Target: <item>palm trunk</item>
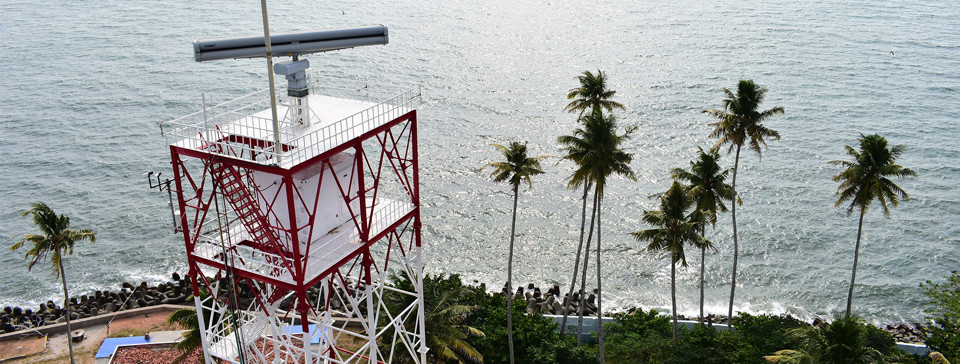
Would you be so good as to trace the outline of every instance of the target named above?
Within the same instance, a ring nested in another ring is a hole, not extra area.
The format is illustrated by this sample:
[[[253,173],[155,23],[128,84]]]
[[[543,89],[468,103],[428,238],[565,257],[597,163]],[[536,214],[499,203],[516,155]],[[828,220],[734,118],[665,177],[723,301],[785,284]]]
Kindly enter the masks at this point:
[[[736,209],[738,198],[736,188],[736,180],[738,169],[740,150],[741,146],[738,144],[735,160],[735,166],[733,172],[731,187],[733,191],[732,217],[734,248],[733,264],[731,284],[731,290],[728,311],[728,323],[729,327],[733,327],[733,309],[737,274],[738,252],[738,238],[736,214]]]
[[[601,224],[602,186],[598,185],[597,191],[594,192],[598,196],[597,201],[597,215],[596,219],[597,223],[597,252],[596,256],[597,260],[597,309],[598,339],[599,363],[604,364],[605,360],[604,349],[604,338],[602,318],[602,293],[601,254]]]
[[[74,356],[72,344],[72,336],[71,338],[72,330],[70,324],[70,317],[71,313],[69,296],[66,283],[64,270],[61,259],[59,263],[60,274],[62,282],[65,298],[64,308],[65,308],[65,317],[67,332],[67,341],[69,352],[71,364],[75,363],[74,362]]]
[[[855,246],[855,253],[850,286],[849,289],[846,307],[846,317],[849,318],[851,314],[851,311],[853,292],[858,262],[859,249],[860,245],[864,212],[863,208],[861,208],[859,221],[857,238]]]
[[[564,334],[571,303],[573,299],[573,294],[579,270],[579,266],[581,254],[583,247],[585,227],[586,199],[589,191],[590,183],[584,185],[584,191],[582,199],[582,208],[581,221],[580,236],[574,269],[573,276],[568,294],[564,304],[563,316],[559,332],[561,336]]]
[[[671,252],[671,295],[672,301],[673,335],[673,339],[675,345],[678,341],[678,322],[677,318],[676,295],[676,256],[674,252]]]
[[[512,306],[514,293],[512,283],[512,265],[514,245],[517,212],[518,196],[518,185],[514,185],[514,193],[513,214],[511,230],[511,236],[509,248],[508,263],[508,275],[507,284],[508,288],[507,305],[507,319],[508,341],[509,355],[510,363],[514,364],[514,346],[513,339],[512,316]]]
[[[704,319],[704,287],[705,265],[705,246],[701,248],[701,259],[700,282],[700,290],[699,313],[699,321],[702,323]],[[705,223],[701,230],[701,236],[704,236],[705,232]]]
[[[587,292],[586,291],[586,276],[589,259],[589,253],[594,227],[594,220],[596,216],[598,197],[595,192],[591,216],[591,223],[584,252],[584,260],[583,269],[581,277],[581,292],[578,310],[578,325],[577,338],[578,346],[582,344],[582,335],[583,317]]]

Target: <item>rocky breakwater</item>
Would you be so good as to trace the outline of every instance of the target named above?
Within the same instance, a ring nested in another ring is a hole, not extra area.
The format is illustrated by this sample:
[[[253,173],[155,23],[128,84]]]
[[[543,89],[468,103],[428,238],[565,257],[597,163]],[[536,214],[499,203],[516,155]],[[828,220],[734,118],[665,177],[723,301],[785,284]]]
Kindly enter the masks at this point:
[[[189,277],[181,278],[179,274],[173,272],[171,281],[154,286],[149,286],[145,281],[136,286],[124,281],[119,291],[99,291],[70,298],[70,316],[71,320],[81,319],[124,310],[163,304],[183,304],[192,293],[191,284]],[[65,322],[65,315],[67,310],[51,300],[41,304],[37,309],[5,306],[0,313],[0,333],[7,333],[52,324]]]
[[[546,314],[563,315],[570,296],[565,293],[561,296],[559,285],[554,285],[545,292],[531,282],[525,287],[520,286],[514,294],[514,299],[517,300],[522,298],[526,300],[526,311],[528,314],[537,313]],[[584,316],[589,316],[596,315],[597,311],[596,300],[596,290],[594,289],[592,293],[586,294],[581,290],[574,293],[566,313],[575,315],[579,312],[581,301],[583,297]],[[500,294],[505,296],[509,294],[505,285],[501,290]]]

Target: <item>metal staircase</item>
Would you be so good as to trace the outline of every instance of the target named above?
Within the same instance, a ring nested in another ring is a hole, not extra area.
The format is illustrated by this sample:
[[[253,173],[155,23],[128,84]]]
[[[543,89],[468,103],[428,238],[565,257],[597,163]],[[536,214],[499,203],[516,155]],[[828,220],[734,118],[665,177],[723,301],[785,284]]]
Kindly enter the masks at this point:
[[[233,207],[234,211],[251,237],[254,247],[258,250],[273,254],[283,258],[277,265],[290,269],[287,259],[290,255],[284,248],[275,232],[270,228],[266,218],[261,211],[259,206],[244,184],[240,173],[233,166],[213,160],[210,165],[211,175],[220,184],[220,188],[228,203]]]

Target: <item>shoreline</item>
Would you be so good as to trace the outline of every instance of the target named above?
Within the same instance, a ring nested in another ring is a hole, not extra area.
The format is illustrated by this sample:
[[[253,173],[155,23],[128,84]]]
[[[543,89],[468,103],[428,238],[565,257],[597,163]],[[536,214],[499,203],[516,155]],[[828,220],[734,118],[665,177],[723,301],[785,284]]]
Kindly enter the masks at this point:
[[[145,281],[135,286],[127,282],[122,282],[118,291],[97,290],[92,293],[71,297],[71,320],[76,320],[111,314],[122,311],[161,305],[183,305],[192,292],[190,279],[174,272],[169,281],[150,286]],[[4,306],[0,312],[0,335],[8,333],[18,332],[65,322],[63,315],[66,311],[52,300],[40,304],[38,310],[16,306]],[[517,287],[514,298],[526,300],[525,310],[529,315],[536,312],[546,315],[563,315],[563,306],[567,299],[566,293],[561,294],[559,285],[554,284],[551,288],[544,290],[533,283]],[[914,322],[899,321],[882,323],[876,326],[891,333],[898,342],[922,345],[925,325]],[[595,289],[584,297],[585,307],[585,316],[596,316]],[[619,313],[630,313],[644,309],[637,307],[604,310],[603,317],[611,317]],[[505,286],[498,291],[489,289],[486,284],[475,281],[470,286],[478,287],[488,294],[507,295]],[[725,315],[708,314],[705,319],[705,323],[726,324],[730,321]],[[574,292],[569,317],[577,317],[576,309],[582,292]],[[802,321],[814,326],[826,324],[819,318]],[[697,321],[697,317],[680,314],[677,319],[684,320]],[[669,310],[656,310],[663,315],[669,315]],[[795,317],[788,314],[779,315],[767,314],[771,316]]]

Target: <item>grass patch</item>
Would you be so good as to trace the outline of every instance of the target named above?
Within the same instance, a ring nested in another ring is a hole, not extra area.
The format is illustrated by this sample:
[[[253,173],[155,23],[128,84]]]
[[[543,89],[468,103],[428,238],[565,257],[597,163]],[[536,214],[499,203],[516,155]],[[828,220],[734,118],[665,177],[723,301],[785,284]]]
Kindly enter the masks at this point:
[[[153,329],[147,330],[135,328],[123,328],[109,334],[108,338],[126,337],[143,336],[149,333]]]
[[[49,364],[54,364],[69,363],[70,359],[69,352],[63,354],[52,358],[43,358],[44,355],[50,354],[46,351],[23,358],[19,360],[14,360],[13,363]],[[92,364],[95,360],[96,349],[86,349],[84,350],[75,350],[74,357],[78,364]]]

